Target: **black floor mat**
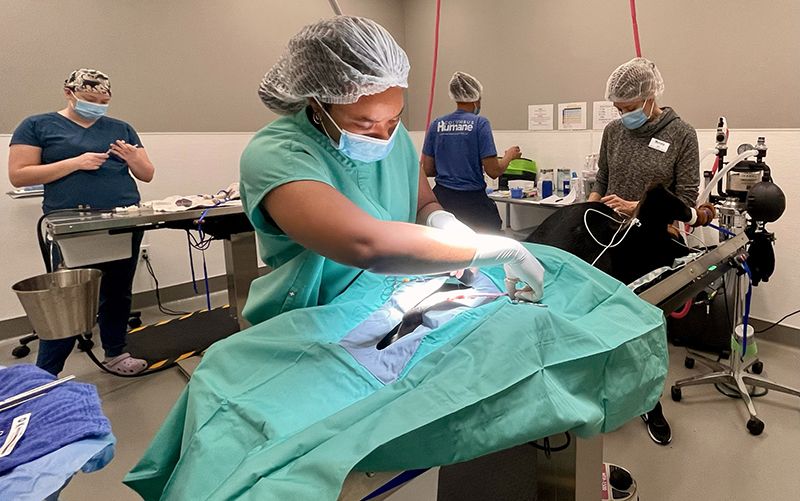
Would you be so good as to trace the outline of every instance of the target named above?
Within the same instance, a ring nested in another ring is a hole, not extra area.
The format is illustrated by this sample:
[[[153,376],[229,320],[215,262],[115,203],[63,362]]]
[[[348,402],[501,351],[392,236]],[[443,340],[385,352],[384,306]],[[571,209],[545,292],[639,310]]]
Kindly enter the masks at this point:
[[[166,320],[129,331],[127,350],[135,357],[144,359],[149,363],[148,370],[156,369],[165,365],[199,354],[215,342],[239,331],[238,322],[230,314],[228,306],[196,312],[184,316]]]

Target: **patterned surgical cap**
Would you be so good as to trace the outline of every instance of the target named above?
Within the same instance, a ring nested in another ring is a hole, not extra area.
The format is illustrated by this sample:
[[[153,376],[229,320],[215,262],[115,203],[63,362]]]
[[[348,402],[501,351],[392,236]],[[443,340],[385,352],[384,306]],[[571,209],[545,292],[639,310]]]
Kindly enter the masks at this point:
[[[73,71],[64,82],[64,87],[72,90],[72,91],[96,93],[111,96],[111,87],[109,77],[102,72],[92,69],[82,68]]]

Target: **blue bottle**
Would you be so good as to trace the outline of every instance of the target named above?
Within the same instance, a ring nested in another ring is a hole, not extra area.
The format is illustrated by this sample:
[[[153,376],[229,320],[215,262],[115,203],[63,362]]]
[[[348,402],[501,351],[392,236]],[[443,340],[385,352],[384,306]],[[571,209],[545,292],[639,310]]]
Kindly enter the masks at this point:
[[[553,181],[549,180],[543,180],[542,183],[542,187],[541,185],[542,191],[541,196],[543,199],[552,196],[553,192]]]

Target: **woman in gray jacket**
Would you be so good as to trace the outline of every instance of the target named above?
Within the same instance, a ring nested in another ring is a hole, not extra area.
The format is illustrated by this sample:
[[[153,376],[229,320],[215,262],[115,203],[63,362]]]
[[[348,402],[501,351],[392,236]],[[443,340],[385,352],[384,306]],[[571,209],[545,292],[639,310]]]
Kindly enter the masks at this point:
[[[622,117],[607,125],[604,131],[598,161],[599,168],[589,201],[601,201],[622,214],[632,215],[639,201],[649,186],[656,183],[664,185],[690,207],[695,207],[699,185],[699,154],[696,130],[680,118],[672,108],[658,106],[656,100],[664,91],[663,79],[655,64],[644,58],[635,58],[618,67],[609,78],[606,89],[606,99],[613,102]],[[662,407],[659,402],[654,409],[642,416],[652,440],[661,445],[668,445],[672,438],[671,429],[663,414]]]

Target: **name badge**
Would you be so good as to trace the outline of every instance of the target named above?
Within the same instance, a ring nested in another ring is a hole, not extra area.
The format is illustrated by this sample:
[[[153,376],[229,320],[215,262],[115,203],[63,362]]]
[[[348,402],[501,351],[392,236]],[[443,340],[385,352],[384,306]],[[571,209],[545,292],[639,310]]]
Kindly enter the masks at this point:
[[[665,142],[655,138],[652,138],[649,144],[649,147],[662,152],[666,153],[669,147],[670,147],[670,143]]]

